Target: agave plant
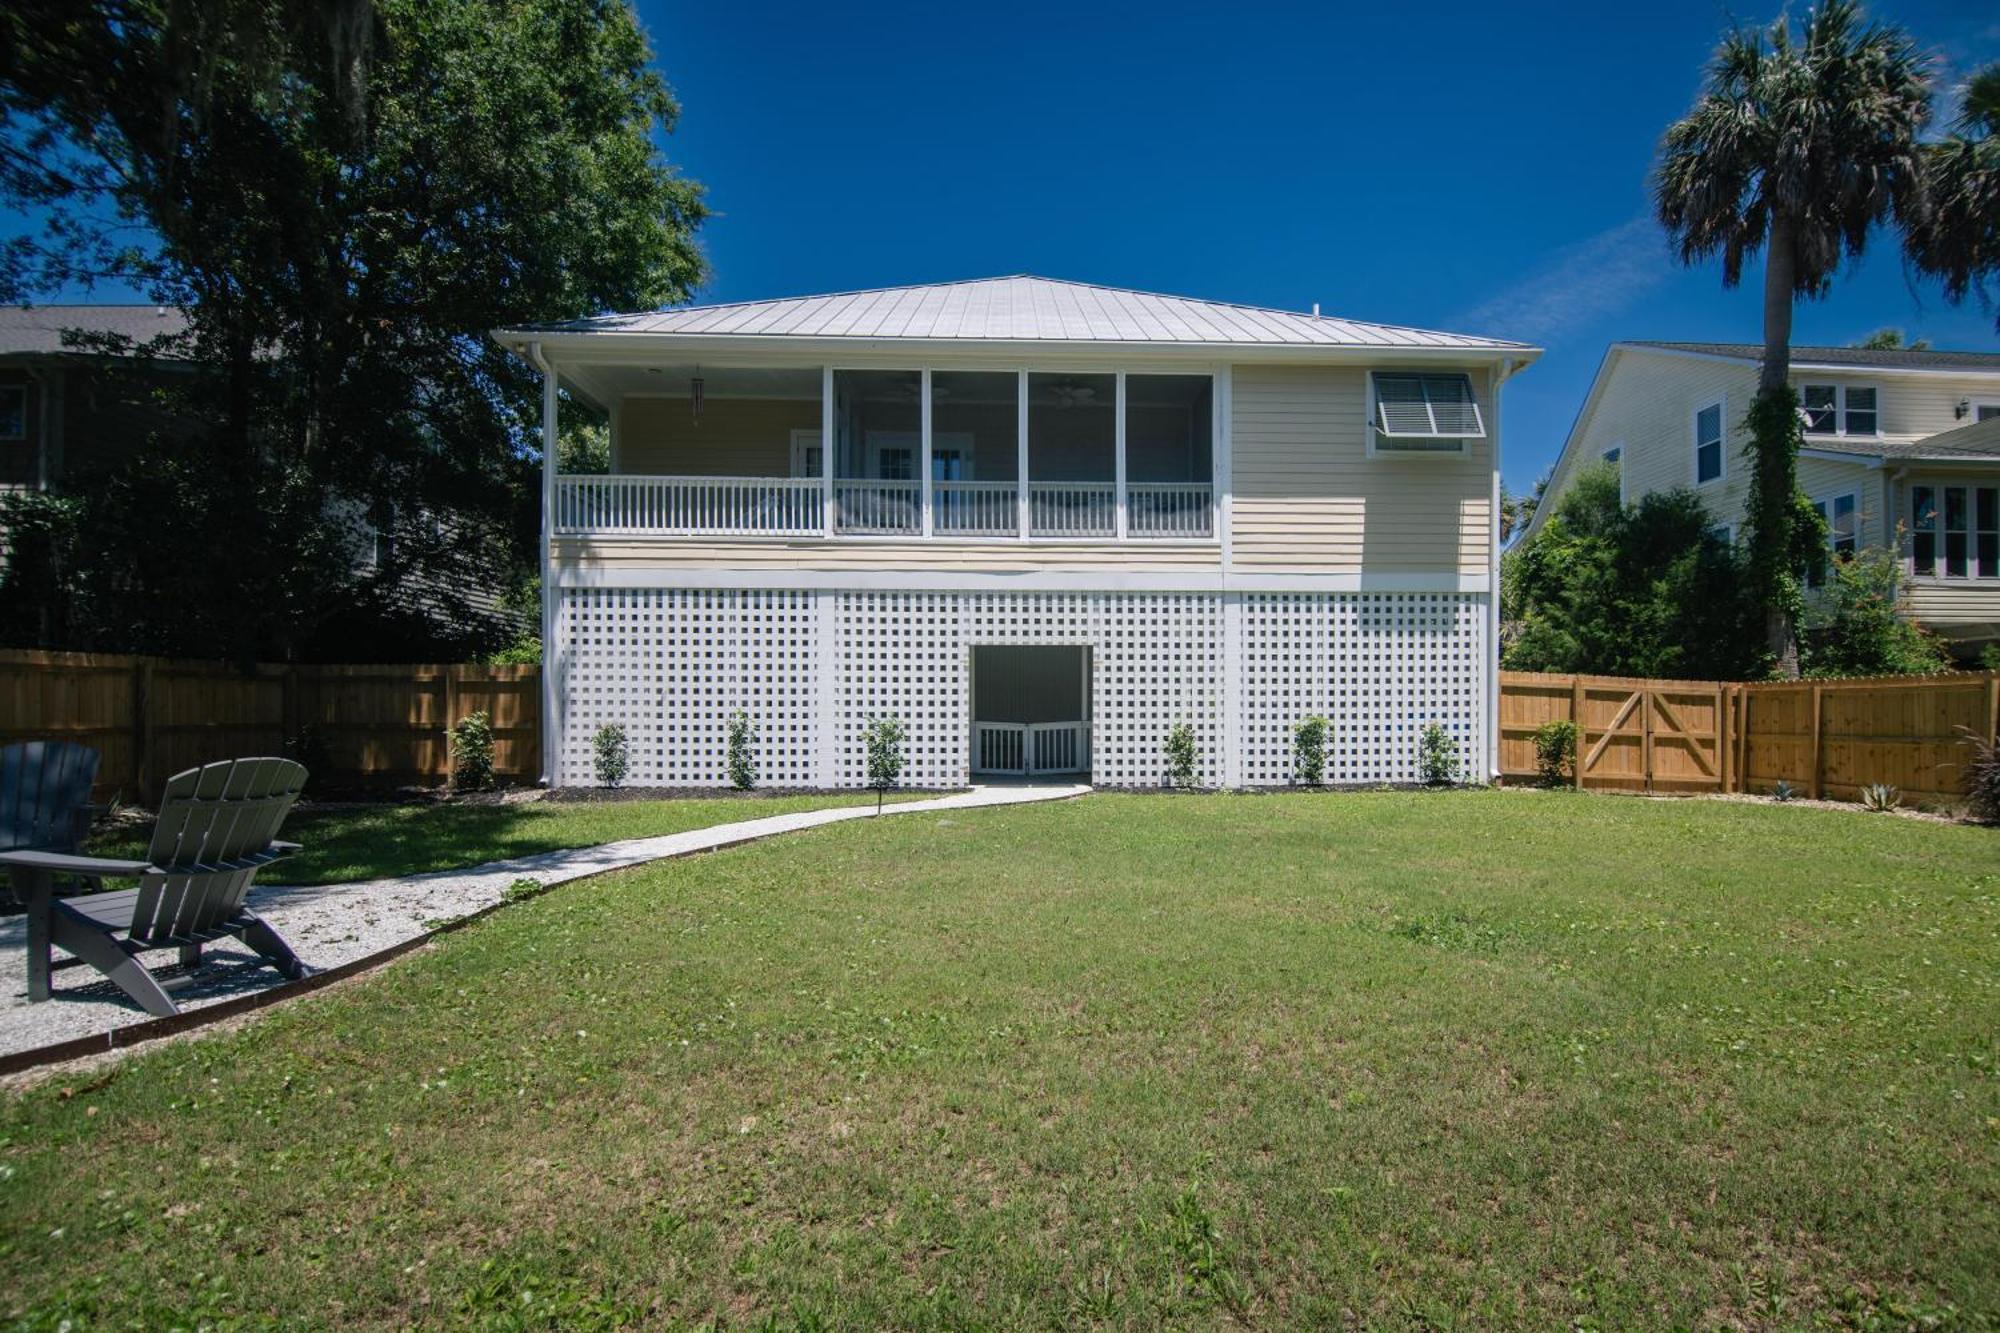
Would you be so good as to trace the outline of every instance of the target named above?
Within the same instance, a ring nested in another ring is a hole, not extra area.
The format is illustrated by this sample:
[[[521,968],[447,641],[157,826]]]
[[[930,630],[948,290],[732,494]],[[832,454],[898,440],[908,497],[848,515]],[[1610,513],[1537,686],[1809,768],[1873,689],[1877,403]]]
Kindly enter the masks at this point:
[[[1892,785],[1884,783],[1872,783],[1861,788],[1859,794],[1860,802],[1865,809],[1875,812],[1886,812],[1898,808],[1901,803],[1901,795],[1899,789]]]
[[[1778,802],[1788,802],[1797,798],[1797,792],[1788,781],[1780,780],[1773,787],[1771,793],[1772,799]]]

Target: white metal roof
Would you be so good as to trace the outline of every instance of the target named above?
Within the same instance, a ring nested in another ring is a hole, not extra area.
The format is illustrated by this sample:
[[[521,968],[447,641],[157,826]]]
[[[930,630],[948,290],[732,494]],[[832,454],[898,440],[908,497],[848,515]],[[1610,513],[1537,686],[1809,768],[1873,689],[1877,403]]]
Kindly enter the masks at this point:
[[[1127,290],[1023,275],[792,298],[687,307],[652,313],[610,315],[499,331],[504,339],[546,334],[675,335],[706,338],[897,339],[932,341],[1227,345],[1286,347],[1415,348],[1484,352],[1537,350],[1524,343]]]

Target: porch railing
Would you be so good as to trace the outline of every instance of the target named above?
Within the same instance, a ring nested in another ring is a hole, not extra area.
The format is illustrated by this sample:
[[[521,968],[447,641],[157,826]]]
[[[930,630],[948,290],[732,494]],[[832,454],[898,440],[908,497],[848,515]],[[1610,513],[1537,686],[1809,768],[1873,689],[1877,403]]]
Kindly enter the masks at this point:
[[[934,483],[933,499],[934,533],[958,536],[1015,536],[1019,530],[1018,486],[1014,481],[989,481],[983,482],[942,481]]]
[[[824,483],[818,478],[569,475],[557,477],[553,521],[556,534],[639,533],[659,535],[819,536],[828,528]],[[1032,482],[1027,485],[1029,535],[1046,539],[1105,539],[1117,535],[1118,494],[1115,482]],[[918,536],[923,532],[923,487],[918,480],[842,479],[833,481],[833,531],[853,535]],[[1020,489],[1015,481],[937,481],[932,486],[932,531],[937,536],[1005,538],[1020,534]],[[1210,539],[1214,534],[1212,487],[1206,482],[1131,484],[1126,489],[1127,534],[1134,538]]]
[[[834,487],[837,530],[842,533],[876,535],[917,535],[922,533],[921,484],[914,480],[863,480],[835,479]]]
[[[1214,534],[1212,491],[1210,483],[1129,483],[1127,490],[1128,534],[1132,536],[1159,537],[1207,538]]]
[[[677,535],[718,534],[813,535],[824,531],[823,491],[817,479],[726,477],[665,477],[622,475],[577,475],[557,478],[554,529],[557,533],[632,532]]]

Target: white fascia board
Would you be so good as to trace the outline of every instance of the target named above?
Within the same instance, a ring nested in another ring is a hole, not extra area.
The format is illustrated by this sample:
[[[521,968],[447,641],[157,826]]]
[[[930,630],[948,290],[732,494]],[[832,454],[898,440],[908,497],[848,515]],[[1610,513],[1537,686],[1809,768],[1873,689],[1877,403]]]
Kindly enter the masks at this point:
[[[1139,361],[1173,364],[1224,360],[1306,364],[1368,364],[1399,361],[1484,366],[1508,359],[1524,365],[1538,359],[1544,349],[1524,346],[1456,347],[1394,345],[1343,345],[1081,340],[997,340],[618,333],[533,332],[501,329],[492,334],[504,346],[517,351],[535,340],[561,359],[609,365],[656,363],[663,355],[699,357],[714,364],[907,364],[916,358],[932,365],[965,362],[1029,366],[1055,359],[1070,367],[1096,362],[1113,368]]]
[[[1417,573],[1293,574],[1121,571],[951,571],[753,570],[709,566],[635,567],[582,566],[558,560],[555,581],[562,588],[717,588],[878,591],[1044,591],[1466,593],[1486,593],[1491,585],[1485,570],[1475,574]]]
[[[2000,368],[1938,366],[1934,367],[1900,367],[1847,363],[1830,363],[1793,359],[1788,362],[1788,372],[1795,375],[1801,372],[1869,376],[1883,375],[1898,376],[1994,377],[2000,380]],[[1736,355],[1657,346],[1628,342],[1612,343],[1612,349],[1666,357],[1753,366],[1760,364],[1762,355]]]

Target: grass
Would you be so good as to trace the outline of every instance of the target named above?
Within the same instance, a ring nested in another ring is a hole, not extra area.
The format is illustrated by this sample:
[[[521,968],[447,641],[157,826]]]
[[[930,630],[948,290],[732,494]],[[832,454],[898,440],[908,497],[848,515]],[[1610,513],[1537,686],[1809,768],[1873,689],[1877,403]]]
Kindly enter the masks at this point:
[[[1777,806],[1527,793],[1123,798],[857,822],[567,886],[519,905],[396,965],[223,1034],[56,1079],[0,1104],[0,1310],[28,1327],[309,1324],[592,1328],[628,1323],[795,1327],[1362,1325],[1378,1327],[1993,1327],[2000,1304],[2000,838],[1989,830]]]
[[[724,823],[809,810],[875,802],[872,792],[839,795],[603,802],[528,802],[509,804],[340,804],[299,806],[287,819],[282,836],[303,846],[301,852],[277,864],[262,877],[266,882],[305,885],[331,884],[457,868],[536,853],[667,834]],[[151,820],[98,834],[87,850],[96,856],[143,857],[151,829]],[[918,798],[906,793],[890,796],[891,801]]]

